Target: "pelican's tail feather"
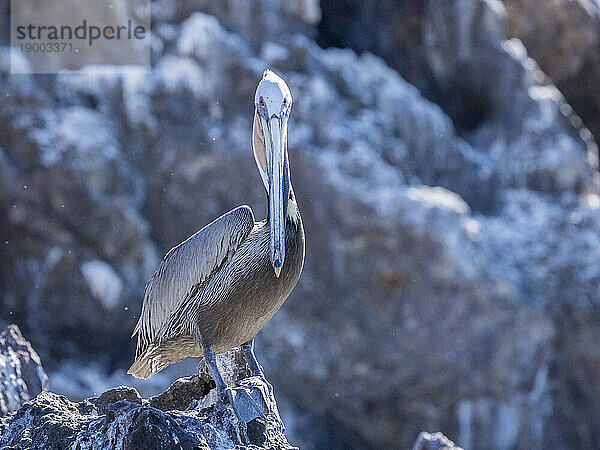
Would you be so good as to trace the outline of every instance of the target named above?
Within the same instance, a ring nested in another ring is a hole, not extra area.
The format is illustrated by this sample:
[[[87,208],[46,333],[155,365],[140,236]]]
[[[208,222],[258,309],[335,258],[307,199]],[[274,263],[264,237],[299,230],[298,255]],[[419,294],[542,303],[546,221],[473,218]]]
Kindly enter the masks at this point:
[[[139,356],[129,369],[127,373],[132,375],[137,378],[146,379],[159,372],[170,364],[170,362],[164,359],[156,350],[155,346],[151,345],[143,354]]]

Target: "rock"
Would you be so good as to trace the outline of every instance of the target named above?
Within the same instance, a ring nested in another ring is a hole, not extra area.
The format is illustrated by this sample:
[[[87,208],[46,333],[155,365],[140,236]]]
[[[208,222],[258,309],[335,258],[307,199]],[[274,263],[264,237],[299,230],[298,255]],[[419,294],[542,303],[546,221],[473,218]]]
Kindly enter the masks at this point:
[[[581,72],[588,60],[593,60],[600,55],[597,50],[600,42],[600,7],[594,2],[558,0],[546,5],[536,5],[532,0],[502,0],[506,8],[509,34],[522,40],[531,55],[555,81],[560,82],[573,77]]]
[[[37,354],[24,338],[16,325],[8,325],[0,334],[0,417],[19,409],[22,404],[32,399],[41,392],[48,389],[48,379]]]
[[[0,420],[0,447],[5,448],[71,448],[92,449],[124,447],[134,449],[152,448],[161,449],[179,448],[190,449],[260,448],[289,449],[295,448],[288,443],[284,433],[285,428],[277,410],[272,388],[265,379],[256,377],[243,379],[238,385],[251,389],[256,389],[265,394],[266,417],[253,420],[247,424],[239,422],[231,407],[224,404],[213,395],[208,398],[209,392],[215,393],[207,379],[194,376],[180,379],[158,397],[143,400],[135,389],[123,386],[112,389],[95,398],[89,398],[77,403],[70,401],[65,397],[47,391],[26,403],[16,412]]]
[[[162,0],[156,2],[155,12],[160,16],[159,20],[179,23],[185,21],[195,12],[200,11],[215,17],[223,26],[232,31],[243,36],[244,40],[257,49],[266,41],[275,41],[285,34],[294,34],[301,33],[307,35],[316,35],[313,25],[319,22],[321,14],[318,0],[257,0],[250,3],[239,0],[228,0],[224,3],[216,4],[208,0],[195,0],[175,3]]]
[[[198,401],[210,392],[210,384],[199,377],[193,377],[186,379],[178,379],[172,384],[168,390],[156,396],[149,399],[149,405],[156,408],[164,411],[171,407],[179,410],[184,409],[194,401]]]
[[[418,437],[413,447],[413,450],[434,450],[451,449],[455,449],[459,450],[462,448],[455,446],[454,443],[441,433],[433,433],[421,432]]]
[[[106,391],[96,398],[87,399],[89,403],[91,403],[98,414],[106,414],[108,411],[108,406],[122,400],[138,404],[142,404],[142,400],[138,392],[132,388],[124,386],[120,386]],[[183,409],[189,405],[189,403],[183,406]]]
[[[596,140],[600,140],[600,94],[598,94],[598,81],[600,77],[600,6],[597,2],[564,0],[540,3],[532,0],[502,0],[506,7],[509,35],[521,39],[531,56],[552,79],[574,109],[594,135]]]

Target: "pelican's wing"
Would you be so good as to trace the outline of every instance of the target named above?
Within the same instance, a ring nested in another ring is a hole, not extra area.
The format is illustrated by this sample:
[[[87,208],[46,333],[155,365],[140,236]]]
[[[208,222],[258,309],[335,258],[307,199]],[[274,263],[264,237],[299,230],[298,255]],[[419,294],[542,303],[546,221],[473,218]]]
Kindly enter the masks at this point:
[[[254,225],[254,216],[249,206],[240,206],[218,218],[168,252],[158,268],[146,285],[142,309],[139,321],[132,336],[139,332],[136,354],[136,360],[154,340],[162,327],[181,302],[196,286],[207,278],[229,258],[249,235]]]

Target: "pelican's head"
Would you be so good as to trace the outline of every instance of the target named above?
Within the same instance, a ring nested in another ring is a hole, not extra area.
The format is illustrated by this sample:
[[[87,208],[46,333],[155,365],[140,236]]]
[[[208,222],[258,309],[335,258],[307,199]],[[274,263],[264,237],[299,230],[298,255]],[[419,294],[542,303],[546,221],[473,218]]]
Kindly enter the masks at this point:
[[[284,80],[270,70],[266,70],[257,88],[255,96],[255,108],[252,143],[255,159],[269,199],[269,206],[268,211],[270,226],[270,238],[271,260],[276,276],[279,276],[285,257],[285,218],[290,192],[290,186],[287,150],[287,124],[292,105],[292,99],[289,89]]]

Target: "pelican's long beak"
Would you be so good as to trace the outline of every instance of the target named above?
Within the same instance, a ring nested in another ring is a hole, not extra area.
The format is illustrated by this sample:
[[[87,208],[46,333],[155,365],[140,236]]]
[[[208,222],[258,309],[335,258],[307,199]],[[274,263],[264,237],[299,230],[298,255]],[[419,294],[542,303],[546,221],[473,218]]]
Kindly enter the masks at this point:
[[[271,254],[271,260],[276,276],[279,277],[284,262],[285,254],[285,205],[289,191],[289,183],[286,172],[287,164],[286,158],[287,152],[287,116],[279,117],[273,115],[267,119],[261,117],[262,127],[265,137],[265,143],[267,156],[269,191],[270,250]]]

